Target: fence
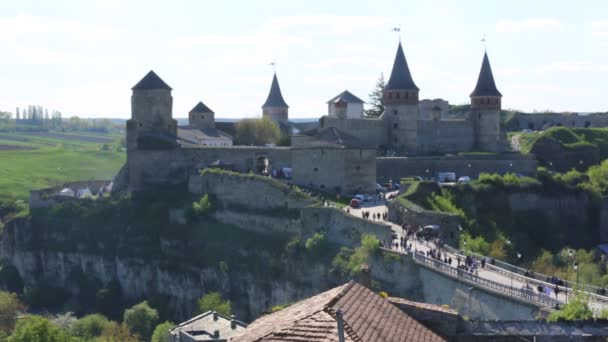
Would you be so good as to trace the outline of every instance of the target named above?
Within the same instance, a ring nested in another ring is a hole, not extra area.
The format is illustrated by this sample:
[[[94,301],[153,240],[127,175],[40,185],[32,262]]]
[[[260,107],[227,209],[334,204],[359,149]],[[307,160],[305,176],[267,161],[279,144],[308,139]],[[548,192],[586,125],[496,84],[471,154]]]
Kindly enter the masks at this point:
[[[539,306],[556,307],[558,301],[548,295],[531,290],[521,289],[515,289],[509,286],[480,277],[465,270],[453,267],[439,260],[428,257],[421,253],[412,253],[414,261],[419,264],[423,265],[462,281],[491,291],[500,295],[511,297],[522,301],[531,303]]]
[[[523,282],[526,282],[537,285],[550,286],[552,287],[556,285],[545,281],[549,277],[543,274],[534,272],[530,273],[530,276],[525,276],[524,274],[529,271],[519,267],[499,260],[494,259],[494,264],[486,263],[486,266],[495,272],[510,276]],[[580,289],[590,296],[590,300],[604,304],[608,304],[608,297],[597,294],[599,287],[586,284],[579,284]],[[473,252],[462,253],[462,251],[446,245],[442,248],[455,255],[459,255],[464,258],[464,254],[472,255],[480,259],[485,257],[481,255]],[[559,287],[560,291],[571,295],[573,291],[572,288],[577,284],[564,280],[563,279],[564,285]],[[492,258],[486,257],[487,261]]]

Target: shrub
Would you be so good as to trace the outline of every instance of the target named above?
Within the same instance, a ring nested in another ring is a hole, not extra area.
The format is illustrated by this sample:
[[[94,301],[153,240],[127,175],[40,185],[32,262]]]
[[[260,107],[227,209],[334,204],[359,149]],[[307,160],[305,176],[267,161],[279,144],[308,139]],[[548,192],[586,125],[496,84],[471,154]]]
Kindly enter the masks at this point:
[[[151,338],[151,342],[170,342],[169,331],[170,330],[175,327],[175,324],[171,322],[167,321],[165,321],[165,322],[158,325],[155,328]]]
[[[568,321],[579,320],[587,320],[593,318],[593,312],[590,308],[588,304],[589,300],[589,296],[583,292],[577,291],[569,297],[569,302],[562,307],[562,309],[552,312],[548,316],[547,320],[551,322],[555,322],[561,319]]]
[[[305,247],[308,252],[314,255],[318,255],[320,254],[326,249],[327,245],[327,240],[325,234],[321,233],[315,233],[315,234],[306,240]]]
[[[0,331],[8,334],[14,329],[15,323],[17,319],[17,315],[18,311],[22,310],[23,306],[17,298],[16,294],[0,291]]]
[[[101,335],[101,341],[106,342],[138,342],[139,340],[138,336],[133,334],[129,331],[129,327],[125,324],[121,324],[111,321],[106,326],[103,331]]]
[[[198,301],[199,309],[201,313],[209,311],[215,311],[225,316],[230,316],[232,313],[231,301],[227,300],[223,300],[219,292],[211,292],[201,297]]]
[[[28,316],[19,320],[16,325],[12,335],[8,337],[7,342],[66,342],[73,341],[73,338],[65,331],[52,324],[48,319],[40,316]]]
[[[198,202],[194,202],[192,206],[193,208],[194,213],[199,216],[205,216],[210,214],[212,210],[212,204],[208,194],[205,194]]]
[[[332,262],[332,271],[341,273],[346,276],[353,276],[359,274],[365,264],[368,262],[369,258],[380,251],[379,240],[374,235],[368,234],[364,234],[361,239],[361,245],[354,250],[346,247],[342,247],[339,252],[334,258]]]
[[[388,293],[384,291],[381,291],[377,294],[381,297],[386,299],[387,297],[388,299]]]
[[[123,320],[131,332],[138,335],[144,340],[148,340],[152,332],[153,328],[158,320],[158,311],[150,307],[146,301],[144,301],[130,308],[125,311]]]
[[[100,314],[91,314],[81,318],[77,320],[72,324],[71,331],[74,336],[81,337],[88,340],[101,335],[106,326],[109,324],[109,320],[104,316]]]

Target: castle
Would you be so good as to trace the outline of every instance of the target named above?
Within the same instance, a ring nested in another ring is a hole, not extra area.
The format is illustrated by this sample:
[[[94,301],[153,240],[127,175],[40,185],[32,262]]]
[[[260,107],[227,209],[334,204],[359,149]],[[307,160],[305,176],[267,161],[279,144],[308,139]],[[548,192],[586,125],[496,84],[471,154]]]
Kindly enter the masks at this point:
[[[263,115],[277,122],[283,131],[291,134],[291,147],[232,146],[232,138],[216,126],[213,111],[200,101],[189,113],[189,124],[181,128],[172,116],[172,88],[152,71],[132,88],[132,117],[127,122],[127,163],[119,175],[128,189],[140,189],[152,185],[188,184],[189,176],[203,168],[215,165],[228,165],[236,171],[267,174],[275,170],[287,168],[292,170],[291,183],[307,187],[347,194],[362,192],[374,192],[377,179],[386,173],[376,166],[382,155],[399,156],[387,162],[402,165],[391,169],[403,172],[390,177],[401,177],[411,172],[406,168],[419,156],[475,151],[502,152],[507,144],[500,126],[501,93],[497,90],[487,54],[484,57],[476,86],[470,96],[471,102],[470,111],[455,117],[449,117],[448,102],[441,100],[419,100],[419,90],[412,78],[401,43],[399,43],[390,78],[385,87],[383,97],[386,111],[378,118],[366,118],[363,114],[363,101],[346,91],[328,101],[328,115],[321,117],[316,128],[296,134],[296,125],[289,122],[289,107],[283,98],[275,72],[269,94],[263,106]],[[474,172],[507,172],[519,156],[509,155],[505,157],[495,157],[489,162],[483,161],[484,168],[475,168]],[[470,161],[455,159],[457,166],[468,162],[469,172],[473,172]],[[521,170],[531,170],[535,167],[523,158],[526,165]],[[438,157],[417,164],[436,162]],[[431,172],[439,172],[431,166]]]
[[[384,88],[383,96],[385,111],[379,118],[367,118],[363,116],[362,101],[348,91],[329,101],[329,114],[320,119],[320,128],[333,127],[358,138],[365,142],[398,155],[434,155],[472,151],[501,152],[506,149],[506,139],[500,128],[501,93],[497,90],[487,54],[485,52],[476,87],[470,95],[471,101],[470,111],[462,114],[458,118],[449,117],[449,107],[447,102],[440,99],[419,101],[419,89],[414,82],[409,69],[401,43],[399,43],[390,77]]]

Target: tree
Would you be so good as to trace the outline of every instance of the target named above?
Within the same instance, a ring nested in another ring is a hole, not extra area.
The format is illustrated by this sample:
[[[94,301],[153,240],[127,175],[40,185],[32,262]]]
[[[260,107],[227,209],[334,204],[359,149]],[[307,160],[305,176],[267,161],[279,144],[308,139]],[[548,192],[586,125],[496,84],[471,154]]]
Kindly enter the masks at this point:
[[[372,90],[369,95],[369,105],[372,107],[365,111],[366,116],[371,117],[379,117],[384,111],[384,107],[383,94],[385,86],[385,83],[382,72],[377,81],[375,86]]]
[[[243,145],[251,145],[262,146],[266,144],[276,144],[279,140],[281,136],[280,128],[275,122],[268,118],[263,118],[261,119],[244,119],[236,123],[236,139],[238,144]]]
[[[590,308],[588,304],[589,300],[589,296],[583,292],[579,291],[575,291],[573,295],[570,296],[569,302],[562,307],[562,309],[553,312],[549,314],[547,320],[551,322],[557,322],[560,318],[568,321],[593,319],[593,312]]]
[[[110,322],[106,317],[100,314],[90,314],[75,321],[72,325],[71,331],[73,336],[80,337],[87,340],[100,336],[105,328]]]
[[[16,294],[0,291],[0,331],[4,332],[8,334],[12,331],[15,325],[18,311],[22,310],[23,306],[18,299]]]
[[[131,332],[138,335],[145,340],[149,340],[151,333],[159,318],[157,310],[153,309],[148,304],[146,300],[130,308],[125,310],[123,320]]]
[[[108,325],[103,329],[100,340],[104,342],[138,342],[139,338],[135,335],[131,334],[127,325],[114,322],[110,321]]]
[[[18,321],[12,334],[7,340],[9,342],[69,342],[74,340],[67,332],[54,325],[46,318],[39,316],[28,316]]]
[[[151,342],[168,342],[170,341],[169,336],[169,330],[176,326],[175,325],[175,324],[171,322],[167,321],[158,325],[157,325],[152,335]]]
[[[209,311],[215,311],[222,315],[226,316],[230,316],[232,313],[231,302],[228,300],[224,301],[221,296],[220,292],[211,292],[201,297],[198,302],[200,312],[203,313]]]

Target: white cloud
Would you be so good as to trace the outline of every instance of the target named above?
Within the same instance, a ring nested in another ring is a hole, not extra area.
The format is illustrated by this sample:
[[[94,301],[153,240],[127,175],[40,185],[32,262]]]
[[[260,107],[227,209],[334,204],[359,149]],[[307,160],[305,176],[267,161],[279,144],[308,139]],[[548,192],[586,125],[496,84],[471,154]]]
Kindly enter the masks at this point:
[[[89,57],[75,52],[39,47],[28,47],[16,46],[0,56],[0,60],[3,64],[26,65],[89,65],[96,64],[98,61],[94,58]]]
[[[586,61],[572,61],[568,62],[559,62],[543,65],[536,68],[535,71],[538,74],[558,73],[569,72],[603,72],[608,71],[608,65],[598,64],[593,63]]]
[[[608,37],[608,20],[602,20],[600,21],[594,21],[591,23],[592,35],[596,37]]]
[[[558,19],[552,18],[529,18],[517,21],[515,20],[500,20],[496,25],[496,31],[503,33],[519,33],[523,32],[550,31],[554,31],[559,29],[562,27],[561,23]]]
[[[110,41],[120,37],[126,32],[115,28],[102,26],[98,26],[86,23],[59,18],[44,16],[37,16],[21,14],[13,17],[0,17],[0,41],[5,42],[16,42],[34,36],[42,36],[46,37],[59,34],[71,36],[81,41],[95,42],[104,41]]]

